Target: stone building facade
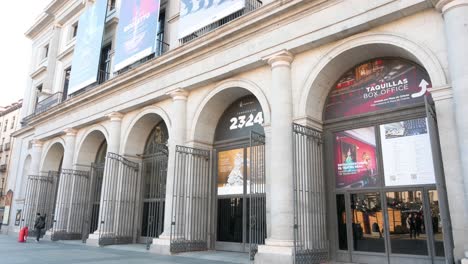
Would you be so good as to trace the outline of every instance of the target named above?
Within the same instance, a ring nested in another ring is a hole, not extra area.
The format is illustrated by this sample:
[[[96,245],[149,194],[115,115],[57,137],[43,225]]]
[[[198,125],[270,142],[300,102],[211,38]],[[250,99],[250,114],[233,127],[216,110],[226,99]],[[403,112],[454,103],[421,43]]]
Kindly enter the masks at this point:
[[[316,261],[369,263],[449,263],[462,261],[468,248],[468,124],[466,117],[468,45],[468,1],[464,0],[346,0],[281,0],[246,1],[245,12],[211,25],[187,38],[178,38],[179,0],[161,1],[163,33],[160,53],[115,72],[114,54],[121,1],[109,1],[102,47],[108,47],[98,82],[75,94],[67,95],[68,81],[76,40],[77,21],[84,9],[95,1],[53,0],[26,34],[32,41],[33,56],[29,86],[25,94],[21,129],[15,133],[15,151],[11,166],[12,179],[7,185],[15,193],[11,217],[16,217],[20,224],[7,226],[12,232],[32,223],[31,216],[38,212],[47,215],[47,235],[52,239],[81,239],[92,245],[123,243],[147,243],[149,250],[164,254],[175,254],[182,251],[210,249],[249,252],[256,263],[310,263]],[[410,103],[399,103],[403,97],[391,98],[371,104],[369,110],[355,109],[351,87],[367,81],[367,97],[377,96],[378,90],[403,87],[416,78],[413,86],[422,90],[411,95]],[[431,175],[426,180],[411,172],[407,183],[399,183],[397,172],[412,167]],[[423,135],[421,141],[400,141],[398,150],[389,151],[388,140],[411,135]],[[332,102],[346,103],[349,98],[351,112],[339,112]],[[378,106],[390,100],[389,108],[379,110]],[[396,152],[407,158],[395,159]],[[345,137],[361,142],[351,144]],[[398,81],[397,76],[409,76]]]

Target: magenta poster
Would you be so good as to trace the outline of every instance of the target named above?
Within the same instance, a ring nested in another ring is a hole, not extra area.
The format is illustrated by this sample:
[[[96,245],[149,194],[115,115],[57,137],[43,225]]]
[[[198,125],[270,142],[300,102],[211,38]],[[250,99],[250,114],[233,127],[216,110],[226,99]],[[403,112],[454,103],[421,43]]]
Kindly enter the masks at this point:
[[[412,63],[403,60],[390,58],[376,59],[359,65],[346,72],[338,81],[330,93],[325,108],[325,119],[333,119],[343,117],[347,117],[400,107],[424,102],[424,96],[427,92],[427,88],[431,87],[429,76],[422,68]]]
[[[335,135],[334,146],[335,172],[336,188],[352,188],[373,187],[379,185],[377,174],[376,144],[374,127],[367,127],[339,132],[334,134]]]

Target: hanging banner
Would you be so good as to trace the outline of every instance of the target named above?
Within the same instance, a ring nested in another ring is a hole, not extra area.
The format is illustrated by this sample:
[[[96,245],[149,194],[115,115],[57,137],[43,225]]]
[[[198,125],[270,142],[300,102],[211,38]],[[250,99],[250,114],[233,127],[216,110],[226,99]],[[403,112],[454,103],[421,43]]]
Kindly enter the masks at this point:
[[[74,51],[68,93],[71,94],[97,81],[101,49],[107,9],[107,0],[96,0],[94,4],[87,7],[83,14],[80,16],[78,29]]]
[[[207,1],[203,0],[180,0],[180,6],[179,35],[179,39],[185,37],[202,28],[223,18],[244,8],[246,0],[211,0]]]
[[[11,190],[9,190],[5,196],[5,203],[3,219],[2,224],[4,225],[8,225],[9,223],[11,208],[13,196],[13,191]]]
[[[423,69],[412,63],[398,59],[384,58],[386,59],[377,59],[358,65],[344,74],[335,85],[328,97],[325,109],[325,119],[332,119],[376,112],[376,111],[390,109],[424,102],[424,96],[427,92],[427,89],[431,87],[429,76]]]
[[[426,118],[420,118],[418,119],[409,120],[388,124],[380,125],[382,152],[384,163],[385,185],[390,186],[417,185],[426,184],[435,184],[435,176],[432,155],[431,146]]]
[[[155,52],[155,43],[157,35],[160,0],[126,0],[121,2],[120,12],[116,38],[114,65],[114,71],[117,71]]]
[[[335,133],[335,141],[334,148],[335,158],[336,188],[352,188],[373,187],[378,186],[379,182],[377,174],[376,146],[375,133],[375,127],[364,128],[356,129]]]

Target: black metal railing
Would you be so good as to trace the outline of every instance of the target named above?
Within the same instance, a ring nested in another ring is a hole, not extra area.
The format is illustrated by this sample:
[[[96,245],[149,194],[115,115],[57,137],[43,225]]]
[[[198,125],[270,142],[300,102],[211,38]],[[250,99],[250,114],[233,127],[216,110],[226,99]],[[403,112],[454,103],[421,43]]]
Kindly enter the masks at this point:
[[[50,96],[37,103],[34,113],[36,115],[45,112],[52,107],[61,103],[63,98],[62,93],[63,92],[58,92],[54,94],[53,94]]]
[[[98,72],[97,85],[102,84],[110,79],[110,73],[106,71],[102,70],[99,70]]]
[[[253,11],[261,7],[263,3],[261,0],[246,0],[244,9],[238,11],[217,21],[198,30],[187,36],[180,39],[179,41],[181,45],[185,44],[214,30],[232,21]]]

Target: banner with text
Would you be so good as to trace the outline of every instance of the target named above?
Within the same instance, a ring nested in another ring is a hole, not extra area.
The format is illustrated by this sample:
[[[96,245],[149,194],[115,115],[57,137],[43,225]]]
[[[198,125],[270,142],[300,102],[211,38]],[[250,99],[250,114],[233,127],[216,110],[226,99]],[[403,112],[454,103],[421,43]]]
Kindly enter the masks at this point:
[[[427,92],[427,88],[431,88],[429,76],[426,71],[414,64],[403,60],[397,59],[385,58],[383,59],[376,59],[359,65],[353,68],[344,74],[335,85],[329,95],[325,108],[325,119],[332,119],[370,113],[381,110],[385,110],[424,102],[424,96]]]
[[[107,8],[107,0],[97,0],[93,5],[89,6],[80,17],[74,52],[72,62],[72,66],[68,91],[69,95],[97,81],[101,48],[105,23]]]
[[[201,0],[180,0],[180,6],[179,35],[179,39],[185,37],[198,30],[244,8],[246,0],[207,0],[209,1]]]
[[[114,71],[117,71],[155,52],[155,43],[157,35],[159,11],[160,7],[160,0],[126,0],[121,3],[116,39],[114,64]]]

